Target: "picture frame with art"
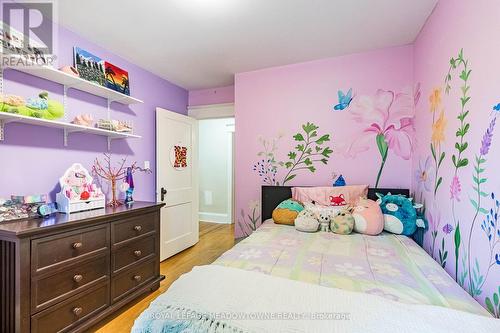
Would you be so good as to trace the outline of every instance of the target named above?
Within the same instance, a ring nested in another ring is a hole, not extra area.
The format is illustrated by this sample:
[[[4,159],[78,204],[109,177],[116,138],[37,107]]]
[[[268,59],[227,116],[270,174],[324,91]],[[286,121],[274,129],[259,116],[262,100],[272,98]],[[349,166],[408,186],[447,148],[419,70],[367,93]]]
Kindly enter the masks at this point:
[[[106,86],[104,71],[104,60],[97,56],[79,47],[74,46],[74,66],[77,70],[79,74],[80,78],[90,81],[102,86]]]
[[[130,96],[129,76],[128,72],[106,61],[104,63],[104,70],[106,82],[106,87],[116,91]]]

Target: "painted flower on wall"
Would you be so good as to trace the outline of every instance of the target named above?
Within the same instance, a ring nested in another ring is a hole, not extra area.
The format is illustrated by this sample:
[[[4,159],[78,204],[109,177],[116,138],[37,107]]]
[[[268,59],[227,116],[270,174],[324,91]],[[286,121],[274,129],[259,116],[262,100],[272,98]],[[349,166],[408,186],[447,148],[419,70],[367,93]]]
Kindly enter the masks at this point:
[[[459,179],[458,176],[454,176],[452,179],[452,181],[450,187],[450,199],[455,200],[458,202],[460,202],[461,184]]]
[[[424,162],[420,159],[417,170],[415,172],[415,178],[418,190],[420,191],[424,190],[428,192],[432,190],[434,182],[434,168],[432,164],[432,160],[429,155]]]
[[[240,228],[244,236],[247,236],[257,229],[258,225],[257,225],[260,220],[260,202],[257,200],[251,200],[248,204],[248,208],[250,213],[246,214],[243,208],[240,212],[241,217],[237,221]]]
[[[434,88],[429,98],[430,108],[430,112],[435,113],[438,109],[441,104],[441,98],[442,90],[439,88]]]
[[[441,110],[440,114],[438,118],[434,123],[432,127],[432,135],[431,139],[432,143],[436,146],[444,142],[445,140],[445,131],[447,123],[447,121],[444,114],[444,110]]]
[[[406,160],[410,159],[413,150],[414,124],[414,107],[415,103],[418,99],[419,94],[399,93],[379,89],[374,96],[361,96],[357,98],[351,106],[351,112],[356,122],[366,125],[362,133],[353,141],[348,150],[348,155],[354,157],[360,153],[368,150],[375,142],[381,155],[381,163],[377,177],[375,187],[379,187],[378,186],[389,151]]]

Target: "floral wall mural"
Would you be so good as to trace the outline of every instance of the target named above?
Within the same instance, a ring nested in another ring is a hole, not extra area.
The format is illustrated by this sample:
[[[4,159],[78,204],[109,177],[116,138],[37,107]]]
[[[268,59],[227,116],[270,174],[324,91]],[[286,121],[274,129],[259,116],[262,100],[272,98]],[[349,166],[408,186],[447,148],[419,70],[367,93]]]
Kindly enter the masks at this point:
[[[260,195],[262,185],[288,186],[299,185],[332,185],[335,175],[342,175],[348,184],[364,184],[410,188],[411,182],[411,164],[410,159],[413,149],[413,132],[414,104],[419,95],[412,87],[412,47],[407,46],[378,51],[238,74],[235,78],[236,145],[236,237],[245,237],[252,233],[261,223]],[[367,168],[367,161],[371,167]]]
[[[437,6],[414,45],[414,80],[420,82],[423,95],[428,97],[425,102],[418,105],[416,109],[415,127],[418,141],[413,160],[414,177],[412,188],[416,197],[425,203],[425,214],[428,219],[430,228],[425,235],[424,247],[434,259],[440,263],[458,283],[496,317],[500,316],[500,222],[498,224],[500,177],[497,171],[500,166],[500,143],[496,134],[497,114],[496,106],[500,97],[500,83],[492,73],[500,73],[500,67],[497,60],[498,48],[491,44],[485,44],[480,41],[494,37],[500,26],[496,12],[491,10],[492,6],[499,6],[495,2],[487,0],[472,3],[443,0]]]
[[[415,113],[414,108],[420,97],[420,89],[418,84],[413,91],[409,90],[404,92],[397,93],[393,91],[377,90],[374,96],[361,96],[355,99],[352,108],[352,115],[354,120],[364,126],[363,130],[351,143],[348,150],[348,156],[355,157],[360,153],[369,150],[371,146],[375,144],[379,151],[381,160],[375,183],[375,187],[379,187],[382,174],[385,164],[390,152],[405,160],[410,160],[413,150],[413,142],[415,134],[413,121]]]

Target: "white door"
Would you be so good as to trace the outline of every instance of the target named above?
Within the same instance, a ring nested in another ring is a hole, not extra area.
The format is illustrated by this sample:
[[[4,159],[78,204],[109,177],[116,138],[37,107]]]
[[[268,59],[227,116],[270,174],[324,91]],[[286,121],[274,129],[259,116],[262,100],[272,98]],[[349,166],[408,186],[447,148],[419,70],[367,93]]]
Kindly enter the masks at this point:
[[[198,203],[198,163],[197,140],[198,125],[195,119],[163,109],[157,107],[156,112],[156,165],[157,181],[156,188],[157,200],[166,204],[161,211],[160,259],[163,260],[197,243],[199,238]]]

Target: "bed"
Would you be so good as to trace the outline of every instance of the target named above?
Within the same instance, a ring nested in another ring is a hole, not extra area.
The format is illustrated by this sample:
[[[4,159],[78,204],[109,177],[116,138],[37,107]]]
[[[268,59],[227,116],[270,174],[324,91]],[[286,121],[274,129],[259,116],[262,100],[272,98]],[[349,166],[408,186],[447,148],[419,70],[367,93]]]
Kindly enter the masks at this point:
[[[500,321],[496,320],[468,294],[412,239],[405,236],[383,233],[377,236],[369,236],[360,234],[338,235],[330,232],[304,233],[296,231],[294,227],[274,224],[270,218],[273,210],[279,202],[291,196],[290,187],[263,186],[262,191],[262,214],[264,222],[255,232],[218,258],[212,265],[197,267],[177,280],[164,295],[159,296],[136,321],[132,332],[322,332],[326,331],[353,332],[407,332],[446,332],[452,330],[456,332],[467,332],[471,330],[486,332],[500,329]],[[370,189],[368,197],[375,198],[375,192],[408,194],[408,190]],[[319,320],[314,316],[320,312],[330,320]]]

